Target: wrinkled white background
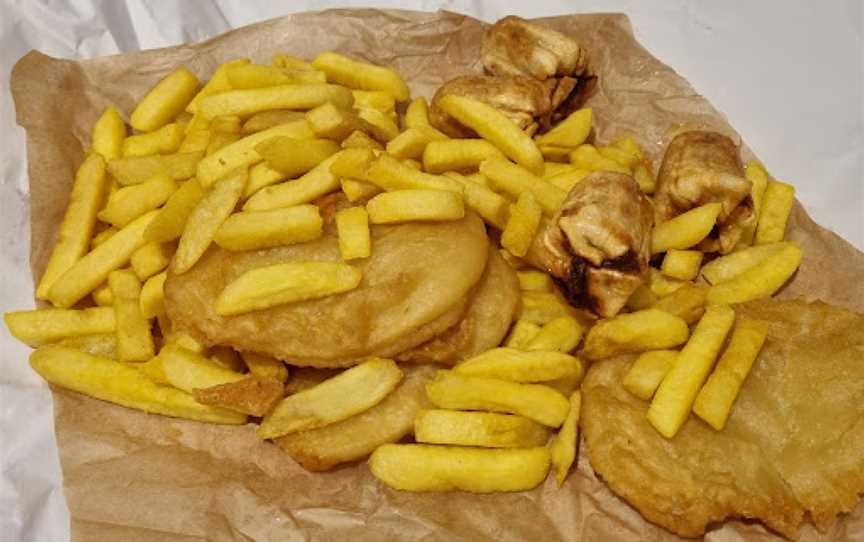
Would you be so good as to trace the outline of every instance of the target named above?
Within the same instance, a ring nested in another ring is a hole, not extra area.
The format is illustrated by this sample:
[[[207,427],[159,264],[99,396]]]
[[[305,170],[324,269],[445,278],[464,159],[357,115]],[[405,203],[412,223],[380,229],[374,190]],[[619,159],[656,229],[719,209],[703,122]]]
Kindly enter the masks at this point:
[[[364,2],[348,1],[265,2],[196,0],[184,2],[134,0],[28,1],[0,0],[0,230],[2,237],[0,311],[32,307],[32,283],[28,268],[29,220],[24,134],[15,122],[8,75],[15,61],[31,49],[66,58],[84,58],[201,40],[230,29],[296,11],[366,5],[432,11],[443,8],[491,21],[511,13],[529,17],[596,11],[619,11],[629,14],[638,39],[653,54],[677,70],[726,115],[775,176],[796,185],[799,198],[817,221],[835,231],[860,248],[864,248],[864,43],[864,14],[859,0],[824,2],[753,2],[742,0],[722,2],[674,0],[655,2],[584,0],[580,2],[533,0],[529,2],[415,1]],[[64,503],[52,425],[50,394],[26,363],[29,350],[11,339],[4,326],[0,326],[0,540],[67,540],[68,514]]]

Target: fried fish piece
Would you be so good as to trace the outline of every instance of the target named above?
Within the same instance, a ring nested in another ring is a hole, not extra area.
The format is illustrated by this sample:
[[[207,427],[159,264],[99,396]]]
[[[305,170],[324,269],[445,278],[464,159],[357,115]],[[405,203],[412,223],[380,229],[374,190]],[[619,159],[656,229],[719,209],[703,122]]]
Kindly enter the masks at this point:
[[[717,222],[718,226],[716,234],[703,241],[698,247],[704,252],[719,252],[725,254],[731,252],[747,228],[752,226],[756,219],[751,192],[752,183],[746,178],[737,147],[731,139],[718,133],[705,131],[687,131],[676,136],[667,147],[658,176],[658,184],[654,199],[655,219],[658,224],[666,221],[694,208],[710,203],[721,203],[721,209]]]
[[[733,517],[758,519],[783,535],[794,539],[806,513],[820,531],[827,532],[838,514],[852,510],[864,488],[864,366],[864,316],[819,302],[765,300],[735,306],[740,317],[770,320],[769,336],[749,376],[744,382],[724,431],[718,432],[693,415],[671,441],[656,432],[646,420],[648,404],[626,391],[621,383],[635,356],[614,358],[592,366],[582,386],[584,405],[582,425],[592,466],[614,491],[639,510],[646,518],[682,536],[700,536],[710,523]]]
[[[613,317],[621,310],[629,297],[647,279],[653,220],[651,203],[631,177],[622,173],[599,171],[589,175],[569,192],[564,203],[536,240],[529,251],[528,260],[551,273],[571,304],[578,307],[586,307],[602,317]]]
[[[490,246],[486,269],[482,278],[472,294],[464,315],[458,323],[431,340],[401,354],[396,359],[401,362],[440,363],[452,364],[499,345],[507,333],[519,303],[521,294],[518,278],[515,271],[507,264],[496,248]]]
[[[458,322],[464,309],[464,299],[479,280],[486,265],[488,244],[484,225],[476,214],[469,212],[462,220],[371,227],[373,254],[357,264],[364,277],[358,289],[326,298],[305,301],[229,317],[218,316],[213,303],[226,284],[249,269],[279,263],[306,261],[341,261],[335,227],[330,223],[321,238],[307,243],[255,251],[232,252],[214,246],[188,271],[180,275],[169,274],[164,287],[166,309],[176,326],[207,345],[220,344],[268,355],[295,365],[321,367],[345,367],[371,356],[389,357],[429,340]]]

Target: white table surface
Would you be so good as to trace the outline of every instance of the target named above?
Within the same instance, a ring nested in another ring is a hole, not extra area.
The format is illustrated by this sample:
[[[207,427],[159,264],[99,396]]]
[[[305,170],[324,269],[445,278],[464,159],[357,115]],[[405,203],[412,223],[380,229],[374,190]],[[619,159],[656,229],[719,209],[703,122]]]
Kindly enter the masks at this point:
[[[796,185],[799,198],[816,220],[860,248],[864,247],[864,13],[858,0],[811,2],[807,0],[764,2],[738,0],[724,2],[673,0],[658,2],[583,0],[579,2],[549,1],[389,1],[385,2],[329,1],[269,2],[192,0],[183,3],[137,0],[26,1],[0,0],[0,230],[2,237],[0,311],[32,307],[32,282],[28,268],[29,216],[24,131],[15,124],[8,76],[15,61],[31,49],[66,58],[84,58],[201,40],[233,28],[296,11],[365,5],[432,11],[443,8],[491,21],[511,13],[531,17],[582,12],[624,12],[630,16],[637,38],[651,52],[686,78],[726,116],[775,176]],[[48,388],[27,366],[28,348],[12,340],[4,326],[0,326],[0,540],[67,540],[69,535],[68,514],[63,498]]]

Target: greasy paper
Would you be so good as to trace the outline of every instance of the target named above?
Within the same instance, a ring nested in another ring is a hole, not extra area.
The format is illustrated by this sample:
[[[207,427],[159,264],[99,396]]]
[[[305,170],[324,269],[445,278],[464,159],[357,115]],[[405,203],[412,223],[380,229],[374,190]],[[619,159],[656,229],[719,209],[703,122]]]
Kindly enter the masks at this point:
[[[56,428],[74,540],[326,539],[351,540],[423,539],[566,540],[671,540],[677,537],[649,523],[597,479],[583,453],[564,488],[558,489],[552,476],[539,488],[530,492],[480,496],[463,493],[413,494],[391,491],[376,482],[364,464],[346,466],[327,473],[307,473],[274,445],[256,440],[253,426],[225,427],[168,418],[130,410],[61,390],[55,390]],[[75,170],[89,144],[89,129],[105,107],[114,104],[125,115],[153,83],[181,63],[206,80],[220,62],[244,56],[266,64],[275,51],[310,58],[326,48],[394,67],[409,81],[413,95],[431,96],[438,85],[455,76],[480,71],[479,48],[485,23],[457,14],[369,10],[336,10],[294,15],[238,29],[202,43],[80,61],[57,60],[32,51],[13,70],[12,87],[19,122],[27,131],[32,217],[31,269],[37,278],[43,270],[66,204]],[[663,147],[679,129],[711,128],[741,140],[721,115],[683,79],[644,50],[633,37],[627,18],[621,15],[578,15],[539,20],[574,37],[590,51],[591,65],[600,78],[597,93],[588,103],[594,110],[596,142],[603,143],[623,134],[633,135],[646,149],[657,169]],[[864,312],[864,255],[837,236],[813,223],[799,205],[795,207],[787,236],[802,244],[806,257],[797,275],[781,296],[816,298]],[[809,524],[802,529],[802,540],[840,540],[864,535],[864,504],[840,520],[828,536],[819,536]],[[778,538],[756,523],[729,521],[706,535],[709,540],[772,540]],[[744,160],[754,158],[742,141]]]

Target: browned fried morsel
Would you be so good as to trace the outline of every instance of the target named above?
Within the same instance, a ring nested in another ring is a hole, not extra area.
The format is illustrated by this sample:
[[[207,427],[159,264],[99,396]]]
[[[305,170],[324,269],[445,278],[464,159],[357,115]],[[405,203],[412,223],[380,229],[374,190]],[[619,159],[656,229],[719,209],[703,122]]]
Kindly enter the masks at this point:
[[[611,317],[618,313],[631,295],[647,278],[653,215],[652,205],[631,176],[615,172],[599,171],[589,175],[571,190],[562,206],[551,220],[545,223],[543,231],[534,242],[528,255],[528,260],[550,273],[572,305],[586,308],[603,317]]]
[[[222,407],[254,416],[265,416],[283,396],[284,388],[282,383],[274,378],[251,375],[241,380],[207,388],[193,390],[193,395],[196,401],[203,404]]]
[[[745,177],[737,147],[731,139],[715,132],[699,131],[689,131],[676,136],[667,148],[658,177],[658,184],[654,199],[656,222],[663,222],[691,209],[709,203],[720,203],[722,207],[719,217],[717,231],[698,247],[707,252],[729,253],[739,241],[743,231],[756,220],[750,193],[752,183]]]

